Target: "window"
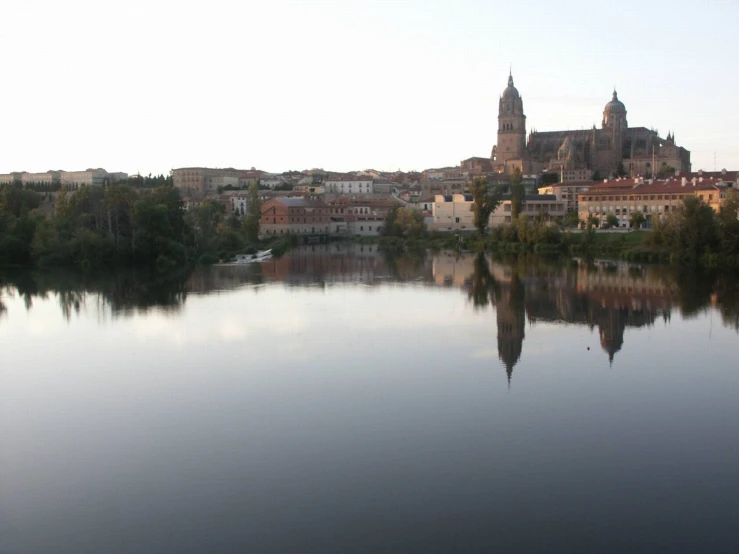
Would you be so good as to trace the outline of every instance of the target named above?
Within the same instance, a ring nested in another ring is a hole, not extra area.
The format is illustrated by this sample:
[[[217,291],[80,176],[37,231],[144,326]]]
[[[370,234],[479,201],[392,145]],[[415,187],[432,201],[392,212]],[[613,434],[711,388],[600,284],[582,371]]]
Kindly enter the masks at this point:
[[[456,223],[459,223],[460,222],[460,218],[458,217],[456,217],[455,220]]]
[[[363,226],[360,226],[360,231],[363,231],[364,230]]]

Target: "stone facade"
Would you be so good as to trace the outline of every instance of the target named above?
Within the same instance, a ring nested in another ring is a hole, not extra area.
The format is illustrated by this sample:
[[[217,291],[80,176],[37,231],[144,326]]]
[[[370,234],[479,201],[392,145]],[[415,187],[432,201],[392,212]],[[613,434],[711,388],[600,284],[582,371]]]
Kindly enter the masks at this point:
[[[522,98],[513,83],[513,77],[509,76],[508,84],[499,101],[497,144],[492,148],[491,161],[495,172],[511,173],[517,167],[524,173],[538,173],[545,170],[567,173],[567,179],[582,180],[587,173],[600,172],[604,178],[612,174],[623,165],[626,174],[633,176],[658,173],[668,167],[673,167],[677,171],[691,171],[690,151],[676,145],[674,135],[670,132],[666,138],[661,138],[656,131],[642,127],[629,127],[626,116],[628,112],[614,90],[611,101],[606,104],[603,113],[601,128],[571,131],[531,132],[526,137],[526,117],[524,113]]]

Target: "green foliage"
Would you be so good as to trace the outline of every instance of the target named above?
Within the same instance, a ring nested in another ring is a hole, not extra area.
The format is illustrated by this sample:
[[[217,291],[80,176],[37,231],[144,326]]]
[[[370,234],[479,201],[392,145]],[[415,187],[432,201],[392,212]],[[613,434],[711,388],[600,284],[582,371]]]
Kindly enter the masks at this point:
[[[580,224],[579,215],[576,211],[571,211],[565,216],[565,220],[564,222],[567,227],[575,228]]]
[[[605,225],[608,229],[619,226],[619,221],[617,217],[613,214],[609,214],[606,216],[606,220]]]
[[[639,229],[646,221],[645,217],[643,213],[639,211],[634,211],[631,215],[629,220],[631,228],[635,229]]]
[[[387,237],[398,237],[412,239],[419,239],[427,236],[427,228],[422,213],[418,210],[397,206],[393,206],[389,211],[380,235]]]
[[[483,177],[475,177],[469,191],[474,199],[470,209],[473,213],[473,222],[478,231],[479,236],[485,236],[490,216],[500,204],[502,200],[500,188],[496,187],[492,192],[489,191],[487,178]]]
[[[525,200],[525,188],[522,182],[522,173],[520,168],[515,167],[511,175],[510,181],[511,201],[511,215],[513,220],[517,219],[522,211]]]
[[[656,179],[664,179],[671,176],[674,176],[676,170],[674,166],[666,165],[662,166],[656,174]]]
[[[83,187],[72,193],[63,190],[58,193],[52,215],[45,217],[39,213],[40,197],[37,193],[12,186],[0,187],[0,265],[74,266],[84,269],[109,266],[140,265],[154,267],[161,271],[168,271],[195,261],[210,263],[223,259],[229,259],[249,246],[262,247],[259,238],[248,240],[242,221],[235,217],[226,218],[224,204],[208,198],[197,210],[187,214],[178,191],[169,185],[150,189],[136,189],[124,184],[112,187]]]
[[[614,173],[616,177],[624,177],[628,174],[624,166],[623,161],[620,161]]]
[[[603,179],[603,178],[599,170],[595,170],[592,174],[591,176],[591,180],[594,181],[599,181]]]

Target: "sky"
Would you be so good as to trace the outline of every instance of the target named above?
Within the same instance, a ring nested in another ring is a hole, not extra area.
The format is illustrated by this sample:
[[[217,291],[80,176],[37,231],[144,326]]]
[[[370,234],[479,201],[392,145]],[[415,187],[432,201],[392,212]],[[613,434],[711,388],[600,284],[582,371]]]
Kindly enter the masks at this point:
[[[434,0],[208,2],[137,0],[27,2],[3,2],[0,8],[4,39],[0,59],[3,81],[0,96],[0,172],[103,167],[108,170],[159,174],[185,166],[255,168],[276,172],[320,167],[338,171],[369,169],[406,171],[454,165],[471,156],[489,156],[496,139],[498,100],[511,69],[524,105],[528,128],[541,131],[586,128],[601,124],[602,112],[615,86],[626,107],[629,125],[656,128],[662,136],[673,130],[678,144],[692,151],[693,170],[739,169],[739,83],[738,0],[672,1],[494,1]]]

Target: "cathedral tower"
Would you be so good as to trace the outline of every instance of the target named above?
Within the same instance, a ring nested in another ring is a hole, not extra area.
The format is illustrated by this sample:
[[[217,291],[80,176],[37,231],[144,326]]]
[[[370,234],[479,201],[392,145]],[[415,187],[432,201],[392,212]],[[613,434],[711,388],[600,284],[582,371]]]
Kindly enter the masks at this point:
[[[623,160],[623,147],[624,139],[628,126],[626,118],[626,109],[624,104],[618,98],[617,93],[614,89],[612,99],[605,107],[603,114],[602,128],[606,131],[606,135],[608,138],[610,153],[608,165],[613,168],[617,167]]]
[[[512,159],[522,159],[525,153],[526,141],[525,114],[524,116],[522,99],[514,85],[512,75],[509,73],[508,85],[501,96],[499,102],[497,145],[493,149],[493,162],[500,164]]]

